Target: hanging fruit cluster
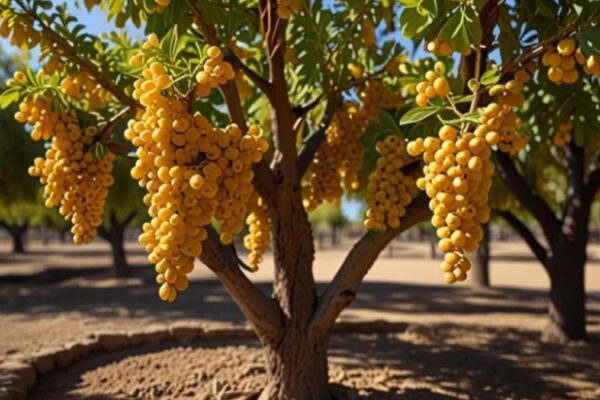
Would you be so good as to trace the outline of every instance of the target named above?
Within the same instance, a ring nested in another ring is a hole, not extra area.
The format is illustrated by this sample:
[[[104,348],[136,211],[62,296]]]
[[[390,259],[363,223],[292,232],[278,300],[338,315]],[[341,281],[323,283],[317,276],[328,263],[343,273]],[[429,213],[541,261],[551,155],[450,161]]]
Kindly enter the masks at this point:
[[[195,93],[197,97],[205,97],[209,95],[212,89],[224,84],[235,77],[235,73],[231,64],[223,60],[223,53],[217,46],[211,46],[207,52],[208,57],[203,66],[203,70],[197,73],[196,78],[197,84]]]
[[[581,75],[577,65],[581,66],[584,74],[600,77],[600,55],[595,55],[585,56],[581,47],[577,47],[577,43],[575,39],[571,38],[567,38],[562,40],[554,47],[543,55],[542,60],[543,65],[549,68],[547,74],[549,80],[557,84],[565,83],[566,84],[572,84],[576,83]]]
[[[453,54],[454,50],[450,42],[440,40],[439,38],[435,38],[434,40],[426,43],[425,46],[425,50],[437,56],[441,57],[445,57],[449,56]]]
[[[411,156],[418,156],[422,154],[424,163],[424,177],[417,179],[418,189],[425,191],[430,200],[429,206],[433,213],[431,222],[439,239],[439,247],[445,254],[441,267],[447,284],[466,280],[470,264],[464,253],[474,251],[483,237],[481,224],[489,222],[490,210],[488,203],[488,196],[492,182],[491,178],[494,171],[494,163],[490,160],[491,150],[484,137],[470,132],[463,133],[459,136],[457,130],[450,126],[443,126],[439,132],[439,138],[429,137],[411,142],[406,149]]]
[[[444,69],[440,64],[436,64],[436,68],[427,72],[425,76],[426,80],[418,84],[416,88],[418,93],[416,97],[416,104],[421,107],[425,107],[429,105],[431,100],[438,98],[444,98],[450,94],[450,87],[448,81],[443,73]]]
[[[251,201],[249,207],[250,213],[246,220],[249,232],[244,238],[244,247],[249,251],[248,260],[248,264],[253,270],[257,269],[262,260],[263,255],[269,246],[270,240],[270,232],[271,228],[268,213],[267,205],[261,197],[255,196],[256,198]]]
[[[406,207],[418,193],[415,181],[412,177],[404,175],[402,169],[410,159],[408,155],[404,141],[400,136],[389,136],[376,144],[376,149],[380,156],[377,161],[376,168],[369,176],[365,197],[368,207],[364,224],[366,229],[381,232],[385,231],[388,227],[394,229],[400,227],[401,219],[406,213]]]
[[[359,177],[364,151],[362,140],[364,132],[369,123],[377,120],[380,109],[395,109],[403,106],[403,99],[396,94],[380,81],[368,81],[359,93],[360,105],[350,101],[346,102],[340,111],[336,112],[326,133],[326,140],[321,144],[307,173],[306,178],[308,185],[304,187],[303,195],[306,209],[313,210],[324,201],[338,203],[344,193],[342,185],[351,190],[357,190],[359,186]]]
[[[80,244],[91,242],[103,221],[102,217],[105,199],[113,182],[112,172],[114,156],[109,151],[98,157],[93,154],[92,149],[97,136],[97,129],[93,127],[82,128],[75,110],[61,110],[54,107],[51,99],[40,97],[30,98],[24,100],[19,106],[15,119],[32,127],[31,138],[37,141],[41,140],[50,141],[50,147],[45,151],[45,156],[36,158],[33,165],[29,170],[29,174],[39,178],[44,187],[45,204],[49,208],[59,207],[59,213],[73,224],[71,230],[74,242]],[[16,81],[23,80],[18,72],[15,76]]]
[[[525,99],[523,93],[523,87],[530,79],[529,73],[523,69],[515,73],[514,78],[504,84],[498,84],[491,87],[488,94],[494,101],[486,106],[483,110],[480,119],[481,124],[477,129],[475,133],[484,138],[489,145],[496,145],[500,151],[512,154],[516,154],[526,145],[527,141],[526,136],[518,134],[517,129],[522,122],[514,110],[523,106]]]
[[[78,100],[83,101],[85,111],[92,111],[105,108],[112,97],[112,95],[100,85],[96,83],[88,73],[84,72],[82,72],[68,76],[62,79],[60,86],[63,93],[68,96]],[[46,72],[52,69],[44,67],[44,71]]]
[[[202,252],[202,243],[207,237],[206,227],[214,218],[221,226],[220,241],[225,244],[231,244],[234,236],[242,231],[248,203],[253,195],[253,164],[261,160],[268,147],[268,142],[260,136],[260,129],[252,126],[245,135],[237,125],[230,125],[224,130],[213,127],[205,117],[188,113],[188,103],[166,92],[173,82],[162,64],[155,62],[143,71],[142,78],[135,82],[133,96],[145,108],[139,117],[130,121],[125,136],[137,149],[138,160],[131,172],[133,177],[149,191],[144,200],[152,220],[143,226],[144,233],[140,237],[140,242],[144,244],[149,255],[149,261],[156,265],[157,281],[160,285],[159,296],[166,301],[173,301],[178,291],[184,291],[188,285],[187,275],[192,271],[195,259]]]
[[[552,142],[555,146],[559,147],[563,147],[572,140],[573,123],[571,121],[564,123],[560,124],[557,129],[552,138]]]

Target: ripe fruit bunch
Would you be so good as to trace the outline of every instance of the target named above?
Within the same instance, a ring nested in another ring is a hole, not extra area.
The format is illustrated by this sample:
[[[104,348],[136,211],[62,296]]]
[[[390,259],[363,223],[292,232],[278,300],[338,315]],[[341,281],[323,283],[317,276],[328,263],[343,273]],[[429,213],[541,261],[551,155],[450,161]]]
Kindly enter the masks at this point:
[[[363,89],[358,93],[361,101],[360,113],[369,121],[373,122],[378,120],[379,116],[379,111],[382,109],[398,109],[403,107],[405,103],[403,98],[379,80],[373,80],[371,81],[367,81]]]
[[[267,205],[261,197],[257,196],[250,202],[249,209],[250,213],[245,221],[248,226],[249,232],[244,238],[244,247],[249,251],[248,260],[249,266],[254,270],[258,269],[259,264],[262,262],[262,257],[264,253],[269,246],[270,240],[270,221],[269,221]]]
[[[351,101],[345,103],[342,109],[334,114],[326,133],[326,139],[320,146],[315,154],[313,162],[307,172],[308,185],[303,188],[304,205],[307,210],[311,211],[317,208],[324,201],[335,203],[339,202],[343,194],[342,181],[346,176],[348,181],[351,181],[352,171],[357,168],[356,161],[361,159],[363,151],[361,142],[362,130],[366,122],[364,118],[359,115],[359,107]],[[350,159],[355,164],[348,164]]]
[[[480,120],[481,124],[475,132],[477,136],[484,138],[489,145],[497,145],[499,150],[513,155],[519,152],[526,144],[526,137],[518,134],[517,128],[522,122],[513,109],[518,108],[523,106],[525,100],[522,92],[524,84],[530,80],[530,75],[524,70],[518,70],[513,79],[504,84],[498,84],[491,87],[488,94],[495,100],[484,108]]]
[[[223,60],[223,53],[217,46],[211,46],[207,53],[209,57],[205,62],[202,70],[196,74],[196,78],[197,84],[195,94],[199,97],[205,97],[209,95],[212,89],[224,84],[235,77],[235,73],[231,64]]]
[[[320,204],[325,201],[336,203],[340,200],[343,194],[342,182],[347,189],[356,190],[360,187],[359,177],[364,149],[362,138],[365,130],[370,122],[376,121],[382,108],[390,109],[401,108],[404,104],[404,100],[380,81],[368,81],[359,93],[360,105],[350,101],[346,102],[341,110],[336,112],[326,133],[326,141],[321,144],[307,173],[308,186],[305,186],[303,195],[306,208],[310,211],[315,209]]]
[[[279,18],[284,19],[289,19],[292,14],[300,11],[301,7],[302,0],[277,0],[277,14]]]
[[[83,100],[86,111],[92,111],[105,108],[111,97],[110,93],[95,82],[87,72],[81,72],[76,74],[63,78],[60,85],[62,91],[68,96],[79,100]],[[45,67],[43,71],[47,71]]]
[[[396,136],[389,136],[376,144],[376,149],[380,156],[377,162],[376,168],[369,176],[365,198],[369,207],[364,224],[365,229],[384,232],[388,227],[394,229],[400,226],[401,219],[406,213],[406,207],[419,192],[412,177],[403,175],[402,168],[409,159],[403,138]]]
[[[563,123],[558,126],[558,128],[552,138],[552,142],[555,146],[562,147],[564,146],[572,140],[573,123],[570,120],[569,122]]]
[[[75,110],[65,111],[54,109],[51,99],[39,97],[36,99],[28,98],[20,104],[15,119],[32,127],[31,136],[34,141],[43,140],[50,141],[50,147],[46,150],[44,158],[39,157],[34,160],[34,164],[29,170],[30,175],[39,178],[44,187],[45,204],[48,208],[59,207],[60,214],[74,225],[71,230],[75,244],[90,243],[97,233],[97,229],[102,223],[102,213],[109,188],[113,182],[112,172],[114,155],[109,152],[97,159],[90,151],[98,133],[95,127],[81,128]]]
[[[583,66],[584,72],[588,75],[592,75],[600,79],[600,55],[591,55],[587,59],[581,50],[582,49],[578,49],[576,53],[576,59],[579,64]]]
[[[231,125],[225,130],[214,128],[204,116],[190,114],[184,101],[165,92],[172,82],[161,63],[154,62],[142,72],[143,78],[135,82],[133,96],[145,108],[138,117],[130,121],[125,136],[137,149],[138,159],[130,174],[149,191],[144,200],[152,220],[143,226],[144,233],[140,237],[140,242],[146,246],[150,261],[156,265],[157,281],[160,285],[159,296],[166,301],[174,301],[177,291],[184,291],[188,285],[187,274],[192,271],[195,259],[202,252],[202,242],[207,236],[206,227],[214,217],[221,225],[222,231],[220,239],[225,244],[232,243],[233,235],[242,232],[247,203],[253,192],[251,182],[253,178],[252,164],[261,160],[268,147],[267,141],[258,136],[260,132],[257,127],[250,128],[247,134],[243,134],[237,126]]]
[[[421,107],[425,107],[429,105],[430,101],[438,97],[443,99],[450,94],[450,86],[445,76],[436,70],[429,70],[425,76],[427,81],[420,82],[417,86],[416,104]]]
[[[439,138],[429,137],[411,142],[406,148],[410,156],[423,155],[424,165],[424,177],[417,179],[417,188],[424,190],[430,199],[430,209],[434,212],[431,222],[439,239],[439,246],[445,254],[441,267],[446,283],[452,283],[466,279],[470,264],[463,253],[474,251],[484,235],[480,224],[488,222],[490,217],[490,209],[488,205],[488,197],[495,165],[490,159],[491,150],[483,138],[469,132],[464,133],[458,137],[457,130],[450,126],[443,126],[439,132]]]
[[[425,50],[437,56],[441,57],[445,57],[449,56],[453,54],[454,50],[450,42],[442,41],[438,38],[437,38],[432,41],[425,44]]]
[[[574,39],[570,38],[562,39],[557,45],[556,48],[545,53],[542,60],[543,65],[549,67],[548,72],[548,79],[557,84],[564,83],[569,84],[573,84],[577,82],[580,76],[577,66],[576,58],[576,43]],[[578,52],[580,54],[578,58],[583,57],[584,61],[585,59],[582,53]]]

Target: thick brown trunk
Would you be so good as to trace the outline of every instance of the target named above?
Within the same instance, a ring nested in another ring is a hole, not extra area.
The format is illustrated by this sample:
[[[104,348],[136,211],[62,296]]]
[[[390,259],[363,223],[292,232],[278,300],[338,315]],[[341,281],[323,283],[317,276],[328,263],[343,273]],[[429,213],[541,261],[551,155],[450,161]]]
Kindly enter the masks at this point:
[[[477,288],[490,288],[489,271],[490,248],[489,245],[489,225],[487,224],[483,226],[484,232],[484,237],[476,252],[473,253],[471,257],[472,265],[472,270],[469,276],[469,282],[472,287]]]
[[[542,338],[547,341],[556,342],[564,342],[572,340],[587,340],[586,321],[585,269],[585,249],[583,254],[576,254],[575,249],[571,248],[549,260],[551,286],[550,291],[549,320],[542,333]]]
[[[307,336],[305,331],[284,332],[282,340],[276,343],[266,344],[264,348],[267,374],[267,383],[258,400],[330,400],[330,395],[328,385],[327,355],[326,350],[327,344],[325,339],[322,343],[311,343]]]
[[[113,265],[116,278],[124,278],[129,277],[132,275],[130,267],[127,261],[126,254],[124,247],[124,227],[112,227],[110,230],[110,234],[109,241],[112,249]]]

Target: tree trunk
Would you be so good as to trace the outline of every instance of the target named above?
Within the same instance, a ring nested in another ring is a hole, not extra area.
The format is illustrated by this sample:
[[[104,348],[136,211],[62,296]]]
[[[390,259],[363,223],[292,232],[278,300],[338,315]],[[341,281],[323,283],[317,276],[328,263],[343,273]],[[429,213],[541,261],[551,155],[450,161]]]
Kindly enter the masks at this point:
[[[11,237],[12,241],[12,250],[13,254],[25,254],[25,236],[28,229],[28,224],[26,223],[22,225],[14,224],[15,225],[4,224],[4,226],[8,232]]]
[[[334,248],[336,248],[338,243],[337,234],[337,229],[336,227],[332,227],[331,230],[331,246]]]
[[[11,234],[13,245],[13,253],[16,254],[24,254],[25,252],[24,239],[24,232],[20,232],[18,231],[16,232],[12,232]]]
[[[476,251],[471,255],[472,266],[472,270],[469,276],[469,282],[472,287],[477,288],[490,288],[489,273],[489,266],[490,252],[489,241],[490,239],[489,224],[483,225],[484,235],[482,241]]]
[[[124,246],[124,236],[125,226],[112,226],[109,232],[110,234],[109,241],[111,245],[113,261],[114,270],[116,278],[124,278],[129,277],[132,275],[130,267],[127,261]]]
[[[323,338],[321,343],[311,343],[307,336],[305,331],[284,332],[281,342],[265,344],[265,362],[267,374],[267,383],[258,400],[270,400],[274,399],[283,400],[330,400],[330,396],[328,382],[327,349],[327,340]]]
[[[587,340],[586,323],[585,265],[585,247],[579,251],[572,246],[568,246],[548,261],[551,285],[550,291],[549,320],[542,333],[542,340],[561,343],[572,340]]]

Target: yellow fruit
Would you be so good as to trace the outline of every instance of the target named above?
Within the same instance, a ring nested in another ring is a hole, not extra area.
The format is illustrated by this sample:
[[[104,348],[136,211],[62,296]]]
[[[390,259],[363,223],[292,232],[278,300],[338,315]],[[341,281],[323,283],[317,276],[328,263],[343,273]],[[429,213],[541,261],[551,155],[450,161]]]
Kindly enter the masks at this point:
[[[568,38],[560,41],[557,46],[557,50],[560,55],[564,56],[568,56],[572,54],[575,50],[576,44],[574,40],[570,38]]]

